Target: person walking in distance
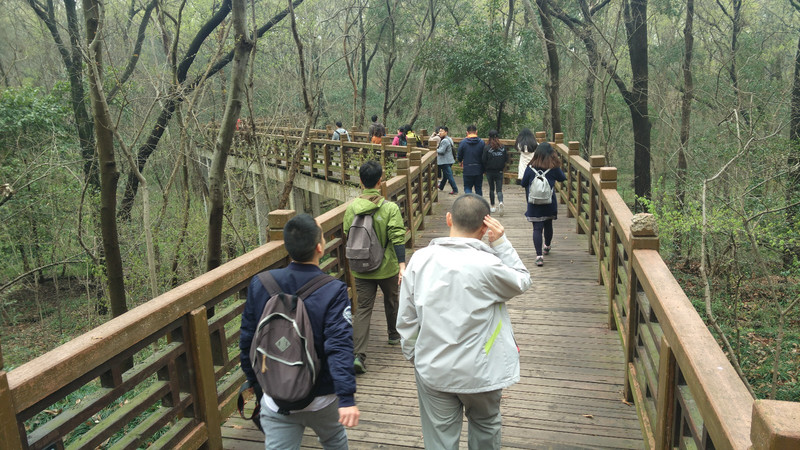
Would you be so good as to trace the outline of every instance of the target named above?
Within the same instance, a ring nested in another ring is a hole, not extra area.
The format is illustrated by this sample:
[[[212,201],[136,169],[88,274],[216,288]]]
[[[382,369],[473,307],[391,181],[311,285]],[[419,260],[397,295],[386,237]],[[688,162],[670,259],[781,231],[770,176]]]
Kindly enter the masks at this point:
[[[343,141],[344,139],[341,137],[345,135],[349,143],[350,141],[351,143],[351,139],[346,129],[344,129],[341,121],[337,121],[336,123],[337,129],[333,132],[332,139],[333,140],[339,140]]]
[[[438,186],[440,191],[444,189],[445,185],[449,182],[452,189],[450,195],[458,195],[458,190],[452,171],[452,166],[455,162],[453,155],[453,148],[454,144],[452,139],[448,135],[448,127],[442,126],[439,133],[440,141],[437,150],[437,163],[442,172],[442,178]]]
[[[403,354],[414,365],[425,449],[458,450],[464,412],[468,421],[468,447],[472,450],[501,449],[501,421],[500,407],[502,390],[520,380],[519,352],[514,337],[506,304],[510,299],[525,292],[531,285],[530,274],[505,234],[503,225],[489,214],[489,202],[475,194],[466,194],[456,199],[445,218],[450,229],[449,236],[435,239],[426,247],[415,252],[409,262],[401,288],[397,328],[400,334]],[[485,234],[488,238],[488,244],[481,240]]]
[[[241,321],[240,350],[241,367],[260,404],[260,424],[265,433],[265,449],[299,449],[305,427],[313,429],[324,449],[348,449],[348,443],[345,428],[358,425],[360,414],[354,398],[356,384],[352,366],[352,338],[351,309],[346,284],[338,280],[330,280],[309,294],[303,302],[313,331],[314,349],[322,365],[305,407],[283,413],[274,399],[261,390],[251,360],[251,346],[263,311],[273,294],[262,282],[259,276],[254,276],[250,283]],[[288,221],[283,229],[285,247],[292,261],[287,267],[268,271],[282,292],[293,294],[324,273],[319,268],[320,258],[324,255],[325,241],[321,228],[310,215],[301,214]]]
[[[524,175],[525,170],[529,165],[538,144],[532,131],[527,128],[523,128],[516,139],[515,146],[520,153],[518,165],[518,169],[517,184],[521,184],[522,179]]]
[[[469,125],[467,128],[467,137],[461,141],[458,147],[458,162],[462,164],[464,189],[465,193],[472,193],[473,191],[478,195],[482,196],[482,185],[484,169],[482,161],[483,148],[485,144],[483,140],[477,137],[477,129],[475,125]]]
[[[353,319],[354,359],[353,363],[356,373],[365,373],[371,317],[378,287],[383,293],[389,345],[399,345],[400,337],[396,329],[396,322],[398,298],[398,286],[402,280],[405,269],[405,227],[399,208],[395,203],[385,200],[378,189],[382,180],[383,170],[378,162],[371,160],[364,163],[359,170],[361,183],[364,188],[361,195],[352,201],[346,210],[343,220],[344,234],[348,234],[356,215],[371,214],[374,231],[383,248],[383,258],[378,268],[368,272],[353,272],[357,296],[357,307]]]
[[[488,139],[484,148],[482,160],[486,173],[487,181],[489,185],[489,195],[492,213],[497,212],[502,217],[504,212],[503,195],[503,185],[505,168],[509,160],[509,154],[504,146],[500,143],[499,134],[496,130],[489,130]],[[498,205],[495,209],[495,190],[497,194]]]
[[[381,122],[378,122],[378,116],[374,114],[371,118],[372,122],[368,130],[370,142],[374,144],[381,144],[381,138],[386,134],[386,130],[384,126]]]
[[[547,141],[537,145],[530,163],[525,170],[521,183],[526,188],[526,198],[529,198],[531,186],[537,176],[544,176],[552,191],[550,203],[540,204],[528,203],[525,215],[528,221],[533,223],[533,240],[536,253],[536,266],[543,266],[543,256],[550,254],[553,234],[553,220],[557,220],[558,206],[554,186],[557,181],[562,182],[567,179],[561,168],[561,160],[551,145]]]

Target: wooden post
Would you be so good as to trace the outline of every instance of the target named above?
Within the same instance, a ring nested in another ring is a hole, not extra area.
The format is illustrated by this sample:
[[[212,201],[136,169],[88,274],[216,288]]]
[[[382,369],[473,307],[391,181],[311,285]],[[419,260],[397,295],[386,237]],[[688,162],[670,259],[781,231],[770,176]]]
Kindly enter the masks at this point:
[[[626,357],[625,364],[628,379],[631,371],[627,370],[632,363],[635,354],[636,344],[635,339],[638,322],[639,308],[637,284],[638,280],[633,267],[633,252],[640,249],[658,250],[659,246],[655,225],[655,219],[652,214],[640,213],[633,216],[630,227],[631,235],[630,248],[628,252],[627,308],[628,312],[625,334],[625,353]],[[627,379],[624,388],[624,398],[628,401],[633,401],[632,380]]]
[[[346,155],[345,157],[346,152],[344,147],[339,147],[341,168],[340,175],[340,183],[344,185],[347,181],[347,174]]]
[[[405,191],[405,211],[409,226],[409,230],[411,234],[411,238],[406,244],[407,247],[413,247],[415,240],[415,231],[413,225],[413,206],[411,205],[413,196],[411,188],[410,172],[410,160],[406,158],[397,159],[397,174],[400,176],[405,176],[406,186]]]
[[[567,201],[573,205],[574,209],[568,207],[567,212],[568,217],[575,217],[576,219],[580,217],[581,198],[580,193],[580,175],[578,171],[573,169],[573,156],[578,156],[580,143],[576,141],[570,141],[568,145],[568,159],[567,163],[568,167],[567,180]],[[579,221],[576,220],[577,233],[582,234]],[[575,179],[576,175],[579,179]]]
[[[21,432],[24,428],[20,427],[16,415],[16,410],[8,382],[2,354],[2,347],[0,347],[0,442],[2,442],[2,448],[12,450],[19,450],[23,449]]]
[[[600,240],[600,236],[596,232],[602,228],[598,224],[597,212],[598,208],[597,189],[594,182],[595,175],[599,175],[601,167],[605,165],[605,157],[600,155],[590,157],[591,171],[591,177],[589,181],[589,203],[588,214],[589,254],[594,256],[595,252],[595,243],[600,251],[601,259],[603,253],[599,246]]]
[[[268,242],[279,240],[283,240],[283,229],[287,222],[297,214],[294,210],[273,210],[268,215],[268,225],[267,234]]]
[[[677,364],[675,357],[667,341],[665,336],[662,336],[659,355],[658,390],[656,400],[656,411],[655,448],[658,450],[667,450],[673,447],[671,438],[674,419],[674,413]]]
[[[423,182],[425,174],[422,170],[421,163],[421,157],[422,153],[419,151],[414,151],[410,153],[410,166],[418,168],[419,176],[419,180],[417,184],[417,200],[414,202],[412,197],[413,209],[418,209],[421,217],[424,209],[424,191],[425,187]],[[424,230],[424,219],[422,219],[418,228],[418,230]],[[412,228],[415,226],[414,221],[411,221]],[[410,171],[409,173],[409,180],[410,178]],[[412,220],[414,216],[411,217]]]
[[[546,132],[542,131],[537,131],[536,133],[535,131],[535,136],[537,143],[541,143],[546,141],[547,139]]]
[[[323,160],[324,168],[324,177],[325,181],[328,181],[330,172],[331,161],[330,148],[329,144],[325,143],[327,144],[323,144],[323,154],[324,162]]]
[[[784,449],[800,449],[800,404],[795,402],[768,400],[755,400],[752,412],[752,423],[750,435],[753,445],[751,450]]]
[[[555,133],[554,136],[554,140],[556,144],[563,144],[564,140],[564,134],[562,133]]]
[[[190,348],[194,370],[194,376],[193,383],[195,387],[195,418],[206,425],[208,436],[207,449],[222,449],[221,423],[217,401],[217,392],[215,376],[211,353],[209,331],[205,306],[196,309],[189,314],[189,322]]]
[[[616,281],[617,273],[617,259],[618,253],[616,241],[617,239],[617,232],[613,223],[610,223],[608,249],[609,253],[608,258],[608,273],[607,271],[608,281],[606,287],[609,305],[608,314],[608,326],[610,330],[617,330],[617,324],[615,318],[614,311],[617,285]],[[599,276],[602,282],[602,269]]]

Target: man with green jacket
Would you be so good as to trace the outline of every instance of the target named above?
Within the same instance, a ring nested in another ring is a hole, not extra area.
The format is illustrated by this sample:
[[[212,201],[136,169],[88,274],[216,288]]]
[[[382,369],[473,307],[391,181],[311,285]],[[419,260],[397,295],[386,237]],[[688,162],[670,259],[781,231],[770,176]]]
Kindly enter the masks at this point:
[[[405,270],[405,227],[398,205],[383,198],[378,188],[382,180],[383,170],[378,162],[371,160],[364,163],[360,168],[360,180],[364,189],[359,197],[353,200],[346,210],[343,221],[343,232],[347,235],[356,215],[373,214],[373,227],[378,239],[384,247],[384,256],[379,268],[369,272],[352,272],[355,278],[357,297],[357,307],[353,318],[354,366],[356,373],[366,373],[366,353],[372,312],[378,286],[383,293],[388,335],[388,344],[397,346],[400,342],[400,336],[396,329],[396,322],[398,306],[398,288]]]

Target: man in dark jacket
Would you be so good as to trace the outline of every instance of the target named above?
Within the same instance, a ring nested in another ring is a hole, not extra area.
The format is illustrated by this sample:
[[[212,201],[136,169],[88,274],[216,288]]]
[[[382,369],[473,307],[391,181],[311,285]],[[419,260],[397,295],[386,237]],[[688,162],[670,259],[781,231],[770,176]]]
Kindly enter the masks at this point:
[[[458,147],[458,162],[462,164],[464,189],[465,193],[475,193],[482,196],[482,185],[484,169],[482,159],[483,150],[485,145],[483,140],[477,137],[477,129],[475,125],[469,125],[467,128],[467,137],[461,141]]]
[[[260,395],[261,409],[260,421],[265,433],[265,444],[267,449],[299,448],[305,427],[312,427],[324,448],[346,449],[348,444],[344,426],[351,427],[357,425],[360,413],[353,398],[356,388],[353,360],[352,324],[350,303],[345,283],[335,279],[319,288],[306,298],[304,302],[314,334],[314,346],[321,363],[321,370],[312,394],[315,398],[307,407],[284,415],[278,413],[278,407],[270,396],[265,393]],[[294,293],[313,278],[323,273],[319,267],[320,258],[324,255],[325,240],[320,227],[310,215],[303,214],[290,219],[284,227],[284,245],[292,261],[287,267],[270,271],[284,293]],[[270,295],[257,276],[251,280],[241,321],[240,356],[242,370],[258,395],[260,391],[250,358],[250,349],[255,331]]]

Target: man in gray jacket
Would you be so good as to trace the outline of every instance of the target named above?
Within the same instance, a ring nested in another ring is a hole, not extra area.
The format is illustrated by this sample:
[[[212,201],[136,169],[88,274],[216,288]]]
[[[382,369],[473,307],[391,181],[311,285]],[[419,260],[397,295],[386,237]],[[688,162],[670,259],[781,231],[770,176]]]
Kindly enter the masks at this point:
[[[444,126],[439,128],[439,136],[440,140],[437,149],[437,164],[442,173],[442,179],[438,186],[440,191],[444,189],[446,183],[449,182],[452,188],[450,195],[458,195],[458,188],[452,173],[452,166],[455,162],[453,154],[453,140],[448,135],[448,127]]]
[[[417,251],[408,263],[401,286],[397,324],[404,356],[414,363],[425,448],[458,449],[464,410],[469,423],[468,438],[469,449],[499,449],[501,445],[501,427],[500,402],[502,389],[520,380],[519,354],[505,302],[526,291],[532,285],[529,272],[506,237],[501,223],[489,215],[490,207],[486,200],[476,194],[466,194],[456,200],[446,218],[450,231],[449,237],[435,239],[425,248]],[[481,240],[485,234],[488,239],[488,245]]]

